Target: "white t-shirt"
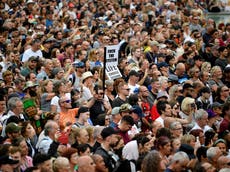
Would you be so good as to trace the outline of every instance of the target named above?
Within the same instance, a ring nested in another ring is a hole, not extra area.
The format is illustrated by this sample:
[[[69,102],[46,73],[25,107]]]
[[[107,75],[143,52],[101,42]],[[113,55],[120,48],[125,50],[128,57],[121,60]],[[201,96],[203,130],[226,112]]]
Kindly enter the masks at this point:
[[[22,62],[24,62],[28,61],[31,56],[38,57],[42,58],[43,57],[42,52],[41,50],[37,50],[36,52],[32,51],[32,49],[30,48],[28,49],[23,53]]]
[[[84,86],[83,85],[83,89],[82,92],[83,90],[82,94],[82,98],[83,98],[88,101],[88,100],[92,98],[93,96],[89,88],[88,88]]]
[[[133,94],[135,90],[136,89],[140,87],[140,85],[136,84],[137,85],[133,86],[129,84],[128,85],[129,89],[130,88],[129,94]]]

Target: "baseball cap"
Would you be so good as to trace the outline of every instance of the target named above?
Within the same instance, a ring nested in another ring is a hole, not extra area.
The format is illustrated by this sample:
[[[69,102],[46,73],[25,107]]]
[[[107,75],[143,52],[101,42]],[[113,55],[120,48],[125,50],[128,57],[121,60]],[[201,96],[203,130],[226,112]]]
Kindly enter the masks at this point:
[[[85,63],[83,62],[74,62],[72,65],[77,68],[80,68],[85,67]]]
[[[104,139],[108,137],[109,136],[114,135],[112,134],[116,134],[119,133],[115,130],[114,129],[113,127],[107,127],[103,129],[101,133],[102,138]]]
[[[115,115],[120,113],[120,107],[114,107],[112,110],[111,115]]]
[[[134,110],[132,106],[130,104],[126,103],[125,103],[121,105],[120,108],[120,112],[123,112],[130,111]]]
[[[138,117],[140,117],[141,118],[145,116],[143,113],[143,112],[140,106],[138,105],[134,105],[133,108],[134,110],[132,111],[138,115]]]
[[[168,96],[164,91],[163,93],[162,91],[157,94],[157,99],[164,97],[165,97],[167,100]]]
[[[157,64],[158,69],[162,68],[163,67],[168,67],[169,65],[165,62],[161,62]]]
[[[55,75],[59,73],[60,71],[64,71],[62,68],[58,67],[57,67],[52,70],[52,74]]]
[[[16,133],[20,131],[21,129],[21,127],[17,124],[13,122],[12,122],[8,124],[7,125],[5,131],[7,133]]]
[[[170,74],[168,78],[168,82],[178,82],[178,76],[173,74]]]

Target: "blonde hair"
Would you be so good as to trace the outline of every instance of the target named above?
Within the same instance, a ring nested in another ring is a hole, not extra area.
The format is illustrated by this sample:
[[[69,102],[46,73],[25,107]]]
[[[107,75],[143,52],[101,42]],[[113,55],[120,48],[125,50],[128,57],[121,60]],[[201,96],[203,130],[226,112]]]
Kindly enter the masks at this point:
[[[181,104],[181,110],[185,112],[189,111],[188,110],[188,105],[194,103],[195,103],[195,99],[189,97],[185,97],[187,98],[184,98]]]
[[[190,134],[186,134],[182,136],[181,140],[181,144],[191,144],[189,143],[193,140],[195,140],[195,136],[194,136]]]
[[[210,66],[211,69],[211,63],[209,62],[203,62],[201,66],[201,70],[202,72],[205,71],[209,72],[211,70],[207,68]]]
[[[212,67],[210,72],[211,76],[212,78],[214,74],[217,70],[221,70],[222,71],[220,67],[221,66],[216,66]]]

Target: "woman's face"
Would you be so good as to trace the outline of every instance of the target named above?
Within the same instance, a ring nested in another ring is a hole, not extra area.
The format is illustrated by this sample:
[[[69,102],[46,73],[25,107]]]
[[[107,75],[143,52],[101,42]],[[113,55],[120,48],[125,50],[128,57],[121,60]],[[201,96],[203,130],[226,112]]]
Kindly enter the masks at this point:
[[[225,144],[221,142],[222,143],[219,143],[215,146],[220,147],[218,148],[222,151],[221,152],[225,154],[226,152],[226,145]]]
[[[73,153],[70,158],[70,163],[76,165],[77,163],[77,161],[78,157],[79,157],[77,152],[75,153]]]
[[[172,143],[172,147],[173,151],[174,151],[178,150],[181,144],[181,143],[180,139],[175,139]]]
[[[192,139],[191,140],[189,144],[193,147],[195,147],[195,143],[196,143],[194,138]]]
[[[53,91],[53,83],[54,82],[50,81],[47,83],[46,90],[49,94],[50,93]]]
[[[143,147],[145,152],[149,152],[151,150],[152,144],[150,140],[149,142],[145,143]]]
[[[161,152],[162,151],[165,155],[170,155],[171,151],[171,144],[169,141],[166,145],[162,146]]]
[[[28,124],[26,127],[26,136],[30,138],[32,138],[35,134],[35,130],[31,124]]]
[[[25,140],[24,140],[19,144],[19,148],[20,147],[22,152],[22,156],[24,156],[28,155],[28,148],[27,144]]]
[[[84,143],[88,143],[89,139],[89,135],[87,131],[85,129],[81,129],[80,134],[79,132],[80,136],[78,137],[77,138],[79,143],[84,144]]]
[[[80,157],[81,156],[85,156],[85,155],[89,156],[90,154],[91,153],[89,148],[87,148],[85,152],[81,153]]]

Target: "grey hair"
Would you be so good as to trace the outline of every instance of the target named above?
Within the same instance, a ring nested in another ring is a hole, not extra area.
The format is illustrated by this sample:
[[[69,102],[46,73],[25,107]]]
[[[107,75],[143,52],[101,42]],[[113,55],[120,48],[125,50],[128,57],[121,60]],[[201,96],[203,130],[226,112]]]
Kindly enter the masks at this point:
[[[174,98],[175,97],[175,93],[177,90],[179,86],[180,85],[172,85],[174,86],[170,87],[169,91],[169,95],[170,99]]]
[[[182,162],[186,160],[190,160],[189,159],[188,155],[184,152],[182,151],[178,151],[180,152],[175,153],[172,158],[170,163],[178,162]]]
[[[204,109],[200,109],[195,112],[195,117],[194,115],[195,120],[199,120],[203,118],[205,115],[208,116],[208,114]]]
[[[175,122],[170,123],[169,129],[175,129],[177,125],[181,125],[181,123],[177,121],[173,121]]]
[[[208,160],[212,160],[213,157],[217,155],[218,151],[219,151],[221,150],[217,147],[210,147],[207,151],[207,156]]]
[[[52,120],[48,120],[44,127],[44,135],[47,136],[48,136],[50,131],[53,129],[54,123],[56,123],[56,121]]]
[[[101,135],[101,131],[106,127],[100,126],[95,126],[94,129],[93,134],[93,138],[96,139]]]
[[[16,103],[20,101],[21,103],[21,99],[17,97],[13,97],[9,99],[7,104],[8,110],[14,110],[12,109],[16,108]]]

